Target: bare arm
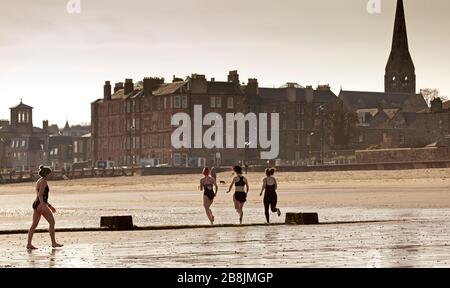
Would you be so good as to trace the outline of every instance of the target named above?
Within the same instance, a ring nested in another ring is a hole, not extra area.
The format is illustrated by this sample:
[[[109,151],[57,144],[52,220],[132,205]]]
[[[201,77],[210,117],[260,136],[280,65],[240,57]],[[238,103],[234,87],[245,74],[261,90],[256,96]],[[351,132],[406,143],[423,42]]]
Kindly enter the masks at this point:
[[[230,192],[232,188],[235,183],[235,176],[231,182],[231,184],[227,192],[225,193],[229,193]]]
[[[245,179],[246,193],[247,195],[249,191],[249,187],[248,182],[246,178],[243,179]]]
[[[261,197],[265,189],[266,185],[266,180],[264,177],[262,186],[261,190],[260,195]]]
[[[204,189],[203,188],[203,179],[200,179],[199,191],[200,190]]]
[[[217,196],[218,190],[218,186],[216,180],[214,179],[215,193],[216,197]]]
[[[275,190],[277,190],[278,189],[277,182],[276,178],[274,178],[275,186]]]

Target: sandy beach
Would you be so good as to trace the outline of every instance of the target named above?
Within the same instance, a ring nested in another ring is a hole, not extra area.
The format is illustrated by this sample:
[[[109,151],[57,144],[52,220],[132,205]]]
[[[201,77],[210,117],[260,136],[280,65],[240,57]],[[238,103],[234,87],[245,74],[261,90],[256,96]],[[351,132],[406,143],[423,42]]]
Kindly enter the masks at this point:
[[[450,168],[424,170],[290,173],[278,173],[279,189],[279,205],[283,213],[282,217],[271,215],[273,223],[283,223],[285,212],[318,212],[321,223],[349,222],[353,223],[310,226],[270,226],[151,231],[60,233],[56,237],[66,245],[63,249],[51,250],[48,234],[36,234],[35,243],[40,249],[29,254],[25,249],[26,235],[0,235],[0,267],[374,267],[450,267]],[[130,177],[86,179],[50,182],[50,201],[58,210],[56,218],[58,228],[82,227],[98,227],[102,215],[133,215],[134,223],[139,226],[193,224],[208,224],[202,205],[202,194],[198,189],[199,175]],[[31,204],[35,197],[33,183],[0,186],[0,230],[28,229],[31,222]],[[264,223],[264,213],[259,195],[262,174],[252,173],[248,175],[251,188],[244,216],[244,223]],[[212,208],[217,224],[238,223],[238,218],[232,204],[232,193],[225,195],[228,185],[220,185],[219,194]],[[219,179],[230,183],[231,173],[219,173]],[[46,222],[42,219],[39,228],[47,228]]]

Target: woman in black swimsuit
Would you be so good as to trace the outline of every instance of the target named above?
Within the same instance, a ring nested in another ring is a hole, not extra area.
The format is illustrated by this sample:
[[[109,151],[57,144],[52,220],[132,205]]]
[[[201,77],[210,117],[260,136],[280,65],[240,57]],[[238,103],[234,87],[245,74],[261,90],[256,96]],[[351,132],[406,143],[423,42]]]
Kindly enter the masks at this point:
[[[233,169],[237,176],[233,178],[232,182],[227,193],[229,193],[234,185],[235,187],[235,193],[233,198],[236,211],[239,215],[239,219],[241,225],[242,224],[243,218],[243,208],[245,201],[246,203],[248,193],[249,191],[249,187],[247,179],[243,176],[242,175],[242,168],[239,166],[235,166]]]
[[[201,173],[205,176],[200,180],[200,190],[204,190],[204,196],[203,198],[204,206],[207,216],[210,221],[212,226],[214,223],[214,217],[212,212],[210,208],[213,203],[214,199],[217,195],[218,189],[218,185],[216,184],[216,180],[212,177],[210,176],[210,172],[208,168],[204,168],[203,172]],[[215,187],[215,191],[214,193],[213,187]]]
[[[48,202],[48,198],[49,188],[47,183],[47,179],[52,173],[51,169],[40,165],[39,176],[41,177],[36,183],[36,190],[37,196],[32,206],[34,211],[32,225],[29,231],[28,236],[28,240],[27,249],[29,250],[38,249],[32,245],[32,238],[42,216],[46,219],[49,224],[49,231],[52,243],[52,247],[55,248],[62,247],[63,245],[57,243],[55,237],[55,221],[52,213],[56,213],[56,209]]]
[[[277,192],[276,194],[277,186],[277,182],[275,178],[273,176],[275,172],[275,169],[271,168],[273,169],[266,169],[265,172],[266,176],[263,180],[263,183],[260,195],[261,197],[263,193],[265,190],[264,198],[265,216],[268,224],[269,222],[270,224],[269,217],[269,208],[270,206],[272,212],[277,213],[279,217],[281,214],[281,210],[276,207],[277,205]]]

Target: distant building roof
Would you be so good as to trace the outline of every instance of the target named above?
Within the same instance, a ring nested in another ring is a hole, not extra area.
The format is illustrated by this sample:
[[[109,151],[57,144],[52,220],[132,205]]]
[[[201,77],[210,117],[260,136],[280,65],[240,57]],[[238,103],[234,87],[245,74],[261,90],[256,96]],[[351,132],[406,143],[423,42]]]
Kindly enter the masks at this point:
[[[62,145],[72,145],[73,138],[70,136],[50,136],[49,141],[49,147],[52,148]]]
[[[208,81],[207,84],[207,92],[208,94],[217,95],[243,95],[243,93],[239,86],[237,84],[230,82]]]
[[[343,91],[340,92],[339,97],[347,107],[353,110],[375,108],[380,106],[385,109],[401,108],[406,111],[410,112],[414,112],[422,110],[426,108],[427,104],[422,95],[422,94],[389,93],[379,92],[350,91]]]
[[[288,101],[288,92],[290,88],[259,88],[259,93],[261,98],[274,101]],[[313,90],[313,94],[312,102],[328,102],[332,101],[337,100],[337,96],[329,89],[321,89],[317,90]],[[308,88],[292,88],[296,90],[295,91],[296,100],[299,102],[306,102],[307,92]]]
[[[16,105],[18,106],[12,107],[9,109],[20,109],[18,108],[23,109],[33,109],[33,107],[27,105],[22,103],[22,102],[21,100],[20,104]]]

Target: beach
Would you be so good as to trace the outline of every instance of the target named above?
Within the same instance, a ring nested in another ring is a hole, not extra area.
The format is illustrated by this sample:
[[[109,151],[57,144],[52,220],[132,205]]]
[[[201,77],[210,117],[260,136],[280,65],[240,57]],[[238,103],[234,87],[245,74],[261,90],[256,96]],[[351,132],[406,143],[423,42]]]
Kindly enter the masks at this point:
[[[57,233],[57,239],[65,245],[62,249],[51,249],[48,233],[36,234],[34,244],[41,249],[28,253],[26,249],[26,234],[0,235],[0,267],[450,267],[450,169],[425,169],[427,170],[276,173],[279,184],[279,206],[284,214],[280,217],[271,214],[272,223],[283,224],[285,212],[318,212],[321,225],[305,226],[290,225],[147,231]],[[50,182],[50,202],[58,210],[55,216],[57,228],[99,227],[101,216],[116,215],[132,215],[136,226],[173,225],[204,225],[208,223],[202,204],[202,194],[198,189],[200,175],[156,176],[84,179]],[[0,230],[28,229],[31,223],[32,205],[35,195],[33,182],[0,186]],[[228,185],[219,185],[219,194],[212,207],[217,224],[238,224],[238,217],[232,202],[232,193],[226,194],[232,176],[230,171],[218,175],[219,180],[225,181]],[[248,177],[250,185],[250,192],[244,211],[244,224],[265,223],[265,218],[260,193],[262,173],[249,173]],[[39,228],[47,228],[46,220],[41,220]]]

